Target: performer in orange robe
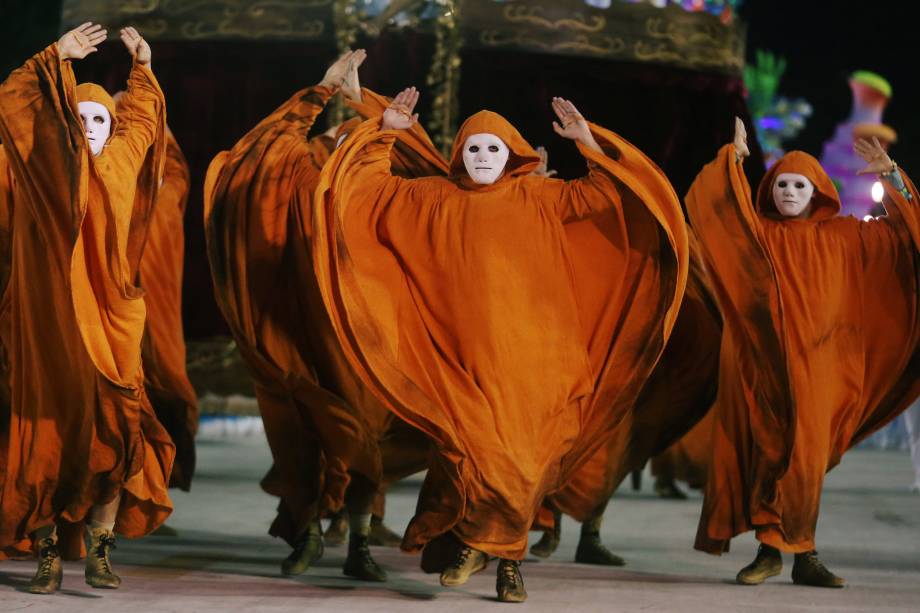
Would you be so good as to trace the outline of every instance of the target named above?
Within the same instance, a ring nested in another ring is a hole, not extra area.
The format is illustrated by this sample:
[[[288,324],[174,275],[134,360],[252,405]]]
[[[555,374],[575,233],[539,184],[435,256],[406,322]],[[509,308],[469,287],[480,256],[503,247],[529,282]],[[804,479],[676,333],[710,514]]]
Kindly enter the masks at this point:
[[[198,399],[186,373],[186,350],[182,320],[182,286],[184,251],[184,216],[189,187],[189,169],[179,145],[167,126],[165,168],[140,266],[140,285],[144,288],[147,311],[146,329],[142,346],[142,358],[145,377],[145,387],[158,419],[169,434],[176,448],[176,455],[169,486],[189,491],[195,468],[195,451],[194,440],[198,427]]]
[[[856,150],[869,162],[865,172],[881,173],[885,187],[887,216],[867,221],[838,216],[840,201],[832,182],[814,158],[802,152],[789,153],[772,166],[759,186],[755,204],[739,163],[748,152],[743,124],[737,119],[735,143],[722,147],[717,158],[701,171],[688,193],[686,201],[691,222],[701,243],[725,322],[710,468],[696,543],[697,549],[717,554],[727,550],[731,537],[752,529],[761,544],[756,560],[737,574],[739,583],[756,584],[782,571],[781,551],[796,553],[792,576],[795,583],[838,588],[845,582],[825,568],[815,553],[815,529],[824,474],[837,464],[845,451],[903,410],[920,392],[917,342],[920,331],[918,248],[920,241],[920,215],[917,192],[878,145],[859,142]]]
[[[310,246],[312,238],[312,197],[320,169],[314,156],[325,151],[328,141],[312,145],[305,136],[330,97],[347,78],[352,96],[358,97],[357,68],[365,55],[362,49],[337,60],[319,85],[298,92],[239,141],[231,151],[219,153],[210,166],[205,184],[205,217],[208,252],[217,300],[253,377],[274,465],[263,481],[263,489],[280,498],[278,513],[269,533],[283,538],[295,549],[282,565],[283,574],[300,574],[323,554],[319,518],[346,506],[350,514],[351,532],[345,575],[382,582],[387,575],[372,559],[368,546],[370,514],[383,477],[379,443],[392,417],[352,372],[339,347],[315,283]],[[440,160],[430,140],[419,130],[407,136],[412,172],[431,174]]]
[[[702,261],[702,256],[691,231],[690,238],[690,273],[687,287],[674,328],[664,352],[633,407],[615,429],[608,442],[568,480],[562,489],[547,498],[534,528],[544,530],[541,540],[531,547],[531,553],[540,557],[549,557],[559,545],[561,514],[564,512],[582,523],[575,561],[581,563],[617,566],[625,564],[624,560],[605,547],[599,538],[603,515],[615,490],[630,471],[641,470],[647,461],[690,431],[696,430],[715,399],[717,382],[721,320]]]
[[[626,405],[631,405],[665,345],[687,280],[687,238],[679,203],[664,176],[639,152],[611,132],[587,124],[570,103],[556,98],[553,105],[565,127],[554,125],[559,134],[577,141],[591,168],[587,178],[567,182],[530,175],[540,158],[516,130],[498,115],[484,111],[469,118],[456,137],[449,178],[402,179],[391,174],[389,156],[397,133],[416,124],[411,113],[419,94],[412,88],[401,93],[380,120],[365,121],[336,151],[324,167],[316,195],[314,249],[317,278],[334,327],[352,366],[377,396],[398,415],[430,436],[435,446],[416,514],[406,533],[403,548],[415,552],[447,533],[464,543],[452,565],[440,575],[443,585],[457,585],[485,566],[488,554],[500,557],[497,586],[500,601],[520,601],[527,597],[518,568],[539,503],[603,443]]]
[[[108,555],[116,532],[131,537],[143,536],[158,527],[171,511],[167,483],[175,448],[156,419],[144,391],[140,351],[146,313],[143,292],[135,284],[147,226],[161,174],[164,149],[165,107],[163,95],[150,68],[150,48],[132,27],[123,29],[120,36],[135,60],[119,115],[110,96],[97,84],[76,85],[70,62],[92,53],[106,36],[101,27],[87,23],[68,33],[9,75],[0,87],[0,133],[12,175],[11,265],[5,299],[9,302],[10,318],[3,344],[10,353],[10,419],[0,486],[0,550],[3,556],[20,555],[33,537],[39,544],[39,568],[29,587],[38,594],[56,591],[61,585],[61,555],[80,555],[79,525],[85,523],[89,546],[85,577],[92,587],[116,588],[121,581],[112,569]],[[60,545],[55,525],[62,527]]]

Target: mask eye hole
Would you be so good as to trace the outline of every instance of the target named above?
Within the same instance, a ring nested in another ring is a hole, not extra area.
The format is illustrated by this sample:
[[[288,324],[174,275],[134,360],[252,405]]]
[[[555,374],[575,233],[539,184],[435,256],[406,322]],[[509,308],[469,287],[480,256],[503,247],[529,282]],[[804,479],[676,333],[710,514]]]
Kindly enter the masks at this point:
[[[475,145],[471,145],[468,150],[472,153],[477,153],[479,150],[479,146]]]
[[[787,186],[787,182],[783,180],[784,181],[779,181],[777,184],[779,188],[784,188]]]
[[[93,118],[93,121],[98,124],[102,124],[106,122],[105,121],[103,117],[99,115],[95,115]]]
[[[495,153],[496,153],[499,151],[499,147],[496,145],[490,145],[488,148],[490,152]]]
[[[803,189],[805,188],[805,184],[802,182],[800,181],[795,183],[795,187],[798,189]]]

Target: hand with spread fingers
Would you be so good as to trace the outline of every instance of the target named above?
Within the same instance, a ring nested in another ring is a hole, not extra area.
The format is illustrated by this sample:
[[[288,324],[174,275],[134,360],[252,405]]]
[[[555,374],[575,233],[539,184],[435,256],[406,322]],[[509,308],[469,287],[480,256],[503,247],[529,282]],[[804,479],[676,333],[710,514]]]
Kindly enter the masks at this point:
[[[358,69],[367,56],[365,49],[357,49],[352,54],[341,85],[341,92],[349,99],[358,102],[362,102],[361,88]]]
[[[97,50],[97,45],[106,40],[107,32],[100,25],[87,22],[64,34],[57,43],[57,50],[62,60],[75,59],[82,59]]]
[[[418,114],[413,112],[419,98],[419,92],[415,87],[411,87],[404,90],[397,95],[383,114],[382,123],[382,129],[387,130],[402,130],[411,128],[418,120]]]
[[[127,27],[120,30],[120,37],[132,57],[140,64],[149,66],[152,58],[150,46],[138,32],[134,27]]]
[[[560,122],[553,121],[553,128],[556,133],[565,138],[579,142],[583,145],[600,152],[601,149],[592,135],[587,122],[571,101],[556,96],[552,100],[552,107]]]
[[[871,142],[867,139],[861,138],[854,143],[854,151],[867,162],[867,166],[858,172],[859,175],[866,174],[882,174],[891,172],[895,169],[895,165],[876,137],[872,137]]]
[[[750,156],[750,151],[747,144],[747,133],[743,122],[739,117],[735,117],[735,131],[733,143],[737,157],[741,158]]]

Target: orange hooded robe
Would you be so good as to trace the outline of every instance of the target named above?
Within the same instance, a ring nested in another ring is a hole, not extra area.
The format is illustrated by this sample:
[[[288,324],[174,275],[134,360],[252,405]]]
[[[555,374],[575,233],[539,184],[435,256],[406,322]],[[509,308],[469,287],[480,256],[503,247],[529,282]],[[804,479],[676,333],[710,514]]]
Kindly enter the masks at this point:
[[[471,547],[504,558],[522,559],[529,529],[543,498],[594,452],[620,418],[621,398],[634,398],[665,345],[687,280],[687,238],[679,204],[664,176],[641,153],[612,133],[593,125],[592,130],[608,155],[581,147],[591,166],[588,177],[568,182],[529,175],[539,157],[510,124],[498,115],[483,111],[467,119],[456,138],[448,178],[404,179],[391,175],[389,157],[397,132],[380,131],[380,119],[364,122],[326,163],[316,192],[314,254],[319,287],[348,360],[365,382],[392,411],[433,438],[435,448],[415,516],[406,533],[402,548],[413,551],[449,531]],[[476,185],[465,175],[461,148],[468,135],[485,132],[499,136],[511,150],[503,177],[491,185]]]
[[[168,435],[158,423],[144,391],[140,356],[145,314],[143,293],[134,283],[161,170],[165,118],[164,97],[150,68],[134,64],[120,113],[116,116],[113,101],[100,87],[88,83],[77,87],[69,61],[61,61],[53,44],[12,73],[0,87],[0,134],[13,178],[10,269],[7,294],[10,320],[3,343],[10,353],[10,419],[0,491],[0,555],[22,554],[22,545],[36,529],[63,522],[81,523],[93,505],[107,502],[122,493],[115,531],[130,537],[145,535],[159,526],[172,509],[165,485],[175,451]],[[93,100],[107,106],[113,118],[112,134],[102,154],[92,157],[77,112],[77,100]],[[78,555],[83,541],[78,530],[68,540],[65,529],[61,543],[64,555]]]
[[[918,246],[920,242],[920,199],[911,184],[912,202],[886,184],[887,217],[865,221],[839,216],[840,202],[832,182],[814,158],[802,152],[789,153],[771,167],[758,189],[756,208],[732,145],[726,145],[698,176],[685,199],[691,222],[700,240],[725,322],[710,467],[695,548],[717,554],[727,550],[732,536],[754,529],[758,540],[787,552],[806,552],[815,548],[815,529],[824,474],[836,465],[845,451],[904,409],[920,390],[920,357],[916,351],[920,328],[920,286],[918,282]],[[815,186],[812,215],[808,218],[781,218],[773,205],[772,188],[777,174],[787,172],[805,175]]]
[[[314,519],[343,507],[347,485],[356,475],[370,488],[378,488],[384,478],[379,443],[391,417],[354,374],[341,352],[316,286],[310,249],[312,237],[312,199],[320,169],[317,160],[325,157],[330,142],[324,136],[319,144],[307,140],[306,134],[334,91],[318,86],[299,91],[240,140],[232,150],[220,153],[211,163],[205,182],[205,218],[208,252],[216,298],[251,373],[274,464],[262,483],[263,489],[281,499],[270,533],[293,544]],[[415,172],[430,173],[440,159],[426,135],[418,131],[409,136]]]
[[[567,481],[562,489],[549,497],[536,525],[543,530],[552,529],[554,520],[550,509],[561,511],[583,523],[602,514],[615,490],[630,472],[641,469],[648,460],[691,431],[695,430],[714,402],[717,388],[719,347],[721,334],[721,319],[694,235],[690,231],[690,271],[687,286],[674,328],[662,355],[634,404],[616,427],[608,441]]]
[[[146,390],[158,419],[167,431],[176,447],[176,456],[169,484],[188,492],[195,467],[195,453],[194,438],[198,428],[198,409],[197,396],[186,373],[186,350],[182,321],[182,285],[184,250],[184,216],[189,187],[189,172],[187,163],[173,135],[167,130],[165,167],[150,225],[149,233],[140,266],[140,283],[146,293],[147,317],[142,353]]]

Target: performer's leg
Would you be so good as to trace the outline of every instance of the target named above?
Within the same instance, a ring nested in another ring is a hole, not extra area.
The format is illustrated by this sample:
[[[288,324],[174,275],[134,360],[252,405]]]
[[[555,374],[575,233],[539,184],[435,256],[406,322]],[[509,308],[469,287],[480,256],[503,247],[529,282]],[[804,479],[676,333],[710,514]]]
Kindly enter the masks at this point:
[[[543,558],[547,558],[553,554],[558,547],[561,535],[561,523],[562,515],[560,511],[553,509],[553,526],[551,530],[545,530],[540,540],[529,549],[532,555]]]
[[[341,510],[331,515],[329,525],[323,536],[323,539],[326,546],[338,546],[344,544],[348,535],[348,513],[344,506]]]
[[[575,561],[579,563],[612,566],[622,566],[626,563],[622,558],[614,554],[600,541],[600,529],[606,505],[606,501],[588,520],[582,523],[580,538],[576,552]]]
[[[94,506],[90,513],[86,527],[86,534],[88,542],[85,569],[85,582],[95,588],[116,589],[121,585],[121,578],[113,571],[109,557],[110,551],[114,547],[115,541],[114,529],[116,517],[121,500],[120,494],[110,502]]]
[[[346,506],[349,518],[349,534],[348,555],[343,568],[344,574],[361,580],[382,582],[387,580],[386,572],[374,561],[369,548],[369,539],[371,515],[371,511],[378,487],[368,479],[359,474],[353,474],[345,496]]]
[[[402,537],[393,531],[384,524],[383,520],[385,513],[386,491],[378,491],[372,506],[372,515],[371,519],[369,541],[371,545],[375,546],[398,547],[402,541]]]

